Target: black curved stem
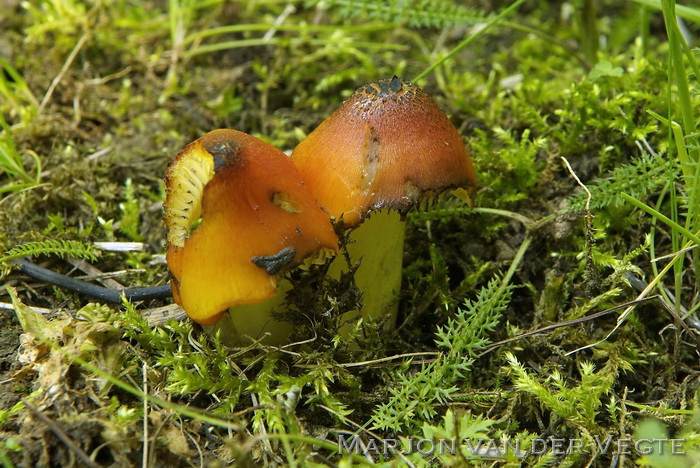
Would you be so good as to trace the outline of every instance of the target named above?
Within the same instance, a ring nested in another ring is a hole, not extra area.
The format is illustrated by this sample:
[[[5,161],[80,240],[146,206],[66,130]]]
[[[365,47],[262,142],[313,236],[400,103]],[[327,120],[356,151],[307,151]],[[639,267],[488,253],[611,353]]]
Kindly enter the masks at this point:
[[[113,303],[121,303],[123,297],[131,301],[139,301],[153,299],[160,299],[172,296],[170,285],[166,284],[165,285],[137,288],[128,288],[121,290],[115,290],[99,286],[69,277],[41,267],[25,259],[19,259],[15,261],[21,272],[35,279],[84,295],[106,302]]]

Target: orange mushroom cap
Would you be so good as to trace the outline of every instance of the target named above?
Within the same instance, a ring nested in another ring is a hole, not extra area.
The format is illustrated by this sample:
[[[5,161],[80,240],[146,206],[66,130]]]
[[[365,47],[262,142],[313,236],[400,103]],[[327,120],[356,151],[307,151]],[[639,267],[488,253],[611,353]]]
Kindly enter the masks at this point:
[[[330,214],[338,219],[342,216],[347,227],[351,227],[360,222],[368,212],[389,208],[404,213],[420,201],[451,189],[464,188],[471,199],[476,189],[476,175],[459,133],[445,114],[419,86],[394,78],[371,83],[360,88],[337,110],[303,140],[293,151],[292,158],[301,175],[319,202]]]
[[[300,177],[289,157],[269,144],[247,134],[233,130],[215,130],[186,146],[169,165],[166,174],[167,195],[165,203],[165,222],[168,229],[167,263],[172,276],[171,285],[175,299],[192,319],[203,325],[216,323],[228,307],[262,301],[274,295],[281,272],[304,261],[307,257],[322,258],[337,251],[337,238],[326,213],[322,211]]]

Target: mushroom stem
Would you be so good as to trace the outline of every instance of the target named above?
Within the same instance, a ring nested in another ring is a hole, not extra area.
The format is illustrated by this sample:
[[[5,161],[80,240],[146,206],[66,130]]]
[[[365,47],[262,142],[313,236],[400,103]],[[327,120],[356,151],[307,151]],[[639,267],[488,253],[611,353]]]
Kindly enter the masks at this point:
[[[384,210],[368,215],[365,221],[352,231],[349,236],[351,242],[346,246],[352,264],[360,263],[355,275],[355,282],[362,295],[362,310],[354,310],[346,313],[342,318],[348,322],[339,329],[342,336],[347,336],[354,324],[357,317],[361,315],[364,320],[386,320],[384,324],[386,330],[394,328],[397,316],[402,276],[402,266],[405,224],[397,211]],[[334,260],[329,269],[329,275],[337,280],[341,273],[348,271],[348,264],[345,258],[339,255]]]
[[[220,321],[214,325],[204,327],[209,333],[215,333],[220,330],[223,343],[228,346],[236,347],[249,345],[257,340],[264,345],[278,346],[287,344],[292,331],[292,324],[272,316],[273,312],[282,312],[286,293],[293,287],[287,279],[282,279],[279,284],[275,295],[261,302],[234,306],[229,308]]]
[[[405,229],[405,224],[399,212],[388,210],[369,214],[362,223],[349,233],[347,249],[350,265],[343,255],[336,256],[329,267],[328,275],[336,280],[352,266],[359,264],[354,277],[356,286],[362,293],[362,305],[360,309],[347,312],[342,317],[344,324],[339,331],[341,336],[347,337],[360,317],[365,321],[383,321],[384,330],[394,329],[397,317],[402,276],[402,266]],[[289,337],[293,330],[293,325],[273,316],[273,312],[283,312],[286,293],[293,287],[287,279],[283,279],[279,284],[276,295],[262,302],[230,307],[219,322],[214,325],[203,327],[212,334],[220,330],[224,344],[231,346],[246,346],[256,340],[265,345],[279,346],[289,343]]]

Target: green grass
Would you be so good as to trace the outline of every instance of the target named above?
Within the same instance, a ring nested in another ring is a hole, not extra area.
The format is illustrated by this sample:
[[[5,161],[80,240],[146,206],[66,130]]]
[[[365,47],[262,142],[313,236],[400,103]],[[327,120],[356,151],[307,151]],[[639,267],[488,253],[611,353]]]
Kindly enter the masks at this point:
[[[491,464],[494,460],[462,444],[455,453],[406,453],[414,439],[511,440],[530,451],[542,437],[586,442],[580,453],[530,453],[524,462],[532,466],[695,463],[700,458],[696,344],[700,258],[700,163],[697,51],[686,43],[674,16],[682,17],[693,38],[700,37],[700,9],[666,0],[626,3],[577,1],[564,4],[513,1],[493,10],[469,10],[448,1],[294,3],[269,0],[234,3],[212,0],[173,1],[148,4],[42,0],[3,13],[10,56],[0,60],[0,257],[8,289],[0,291],[0,302],[14,303],[17,316],[7,313],[7,334],[0,333],[2,363],[0,417],[0,461],[5,467],[39,463],[36,441],[55,440],[51,428],[37,423],[22,398],[61,426],[77,448],[104,465],[217,465],[352,466],[456,466]],[[276,350],[256,343],[240,350],[227,347],[224,338],[185,320],[150,325],[145,315],[165,302],[112,306],[89,304],[85,298],[28,281],[10,269],[12,259],[29,254],[62,272],[73,274],[63,257],[85,258],[129,287],[166,283],[162,208],[164,167],[185,145],[213,128],[230,127],[256,135],[285,150],[292,148],[362,84],[394,74],[414,78],[450,116],[464,138],[480,179],[475,209],[453,199],[408,216],[400,329],[386,333],[375,323],[358,324],[353,334],[360,346],[339,335],[327,313],[357,300],[352,279],[326,280],[314,269],[300,276],[298,293],[288,296],[289,308],[306,320],[296,327],[322,338]],[[656,437],[685,439],[685,457],[603,451],[596,441]],[[339,453],[338,436],[357,434],[370,448],[384,438],[397,445],[363,454]],[[95,255],[92,241],[143,241],[145,253]],[[76,450],[56,440],[47,446],[58,463],[68,463]],[[516,452],[498,454],[499,465],[521,466]],[[24,305],[52,308],[56,313],[48,320]],[[22,331],[21,363],[15,358]]]
[[[30,155],[33,160],[35,167],[35,174],[31,174],[24,159],[18,149],[12,137],[12,131],[0,114],[0,129],[2,129],[2,133],[0,133],[0,174],[4,175],[9,179],[7,183],[0,187],[0,193],[19,191],[26,188],[30,188],[40,183],[42,165],[41,160],[37,154],[30,151]]]

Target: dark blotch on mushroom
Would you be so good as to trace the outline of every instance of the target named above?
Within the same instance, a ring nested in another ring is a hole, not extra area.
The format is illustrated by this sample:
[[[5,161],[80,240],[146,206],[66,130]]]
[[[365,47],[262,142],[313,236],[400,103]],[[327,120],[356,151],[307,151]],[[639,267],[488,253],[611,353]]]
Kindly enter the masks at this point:
[[[391,80],[382,80],[369,84],[364,87],[364,91],[368,94],[377,96],[383,98],[390,96],[395,99],[395,95],[403,88],[404,82],[395,75]],[[407,82],[406,84],[411,84]]]
[[[394,94],[401,90],[403,86],[402,80],[395,75],[394,75],[392,79],[388,81],[384,80],[378,82],[380,89],[379,95],[381,96]]]
[[[235,165],[239,159],[234,157],[240,148],[233,142],[226,141],[228,142],[217,142],[205,148],[214,158],[214,167],[216,171],[223,167],[227,167]]]
[[[251,261],[257,266],[265,269],[268,274],[272,275],[276,274],[293,261],[296,255],[296,249],[292,247],[287,247],[274,255],[266,256],[257,256],[252,258]]]
[[[375,163],[379,160],[380,152],[380,139],[378,133],[374,127],[370,127],[370,134],[369,141],[367,145],[365,155],[367,163]]]

